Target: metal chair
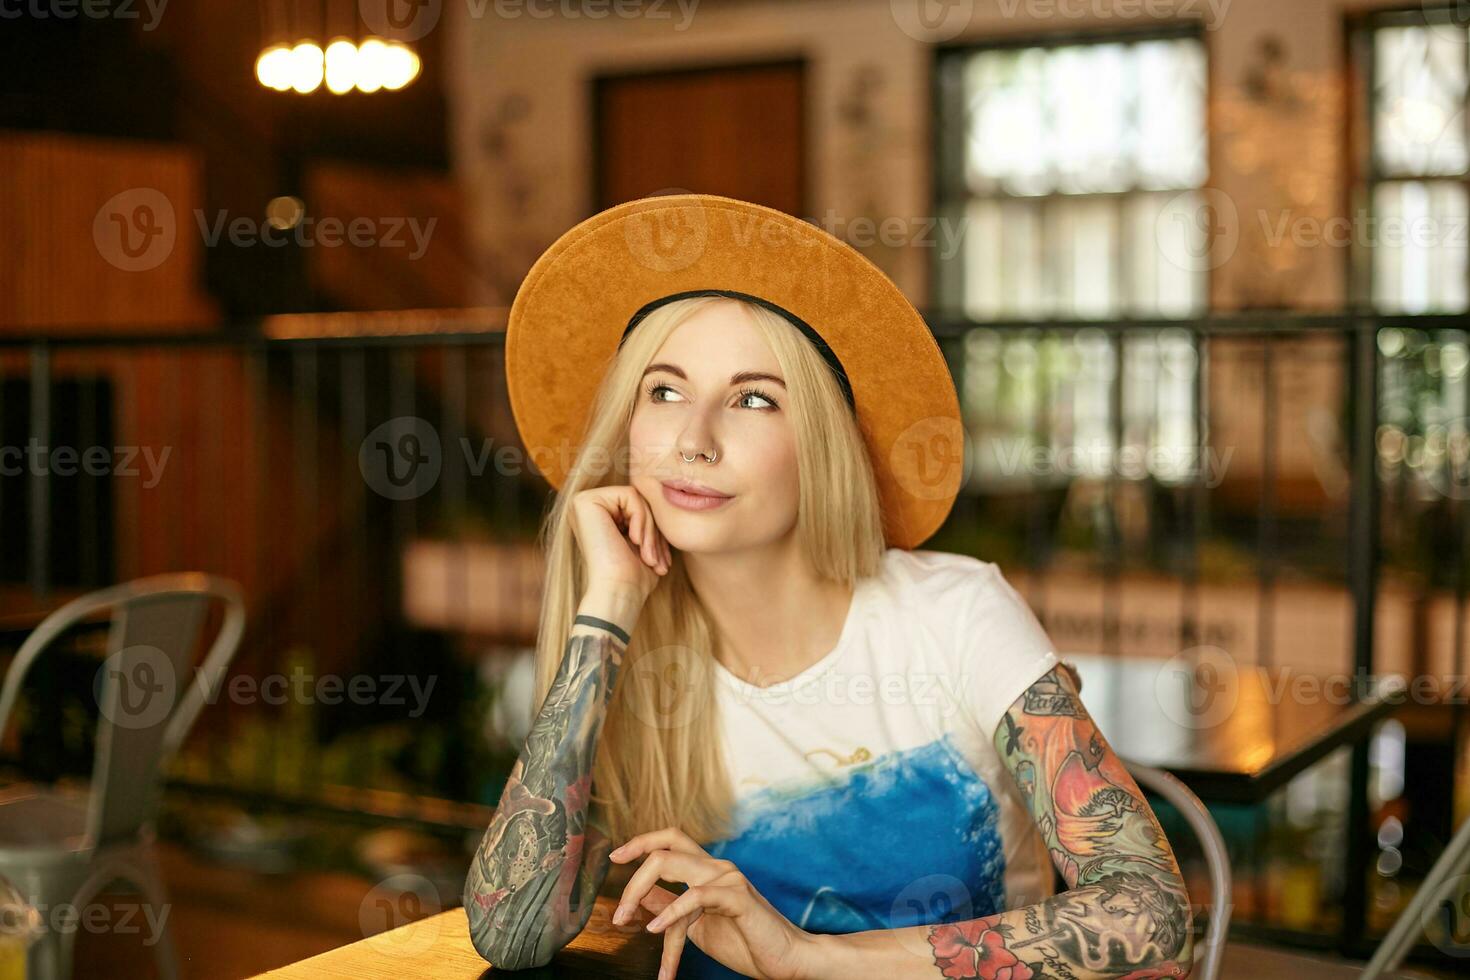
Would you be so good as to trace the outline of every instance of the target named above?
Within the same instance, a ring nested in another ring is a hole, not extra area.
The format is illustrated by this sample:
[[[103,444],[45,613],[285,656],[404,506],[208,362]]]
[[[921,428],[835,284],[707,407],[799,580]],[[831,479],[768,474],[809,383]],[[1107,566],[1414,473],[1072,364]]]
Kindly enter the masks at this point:
[[[1216,980],[1224,963],[1229,965],[1228,977],[1248,977],[1252,980],[1301,980],[1307,976],[1316,980],[1378,980],[1389,977],[1407,980],[1428,980],[1427,976],[1398,969],[1422,930],[1423,916],[1444,884],[1470,867],[1470,819],[1464,823],[1431,869],[1422,886],[1389,931],[1366,966],[1291,953],[1248,944],[1226,943],[1231,904],[1231,875],[1224,840],[1211,814],[1195,794],[1176,778],[1164,771],[1133,763],[1125,763],[1137,782],[1165,799],[1180,812],[1200,839],[1210,876],[1212,909],[1207,935],[1197,951],[1191,980]]]
[[[41,913],[46,930],[31,952],[28,980],[70,980],[77,918],[58,932],[52,915],[60,905],[79,910],[113,882],[122,881],[138,889],[163,925],[154,951],[162,977],[173,980],[178,974],[176,955],[167,928],[167,896],[153,849],[155,813],[165,765],[181,745],[206,699],[213,701],[245,629],[245,606],[237,583],[202,573],[169,573],[140,579],[86,594],[56,609],[27,637],[6,674],[0,693],[0,737],[17,701],[24,676],[35,659],[70,627],[103,611],[111,611],[106,653],[95,687],[100,709],[92,776],[87,793],[26,784],[0,790],[0,870]],[[223,624],[193,678],[191,656],[199,640],[206,608],[215,599],[223,602]]]

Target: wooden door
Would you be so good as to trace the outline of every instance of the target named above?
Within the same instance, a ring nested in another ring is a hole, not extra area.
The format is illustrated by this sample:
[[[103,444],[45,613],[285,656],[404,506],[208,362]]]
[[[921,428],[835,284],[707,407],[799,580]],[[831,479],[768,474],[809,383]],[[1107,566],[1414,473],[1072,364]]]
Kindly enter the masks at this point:
[[[603,76],[594,79],[593,199],[598,211],[627,200],[676,189],[732,196],[806,217],[804,64],[787,61]]]

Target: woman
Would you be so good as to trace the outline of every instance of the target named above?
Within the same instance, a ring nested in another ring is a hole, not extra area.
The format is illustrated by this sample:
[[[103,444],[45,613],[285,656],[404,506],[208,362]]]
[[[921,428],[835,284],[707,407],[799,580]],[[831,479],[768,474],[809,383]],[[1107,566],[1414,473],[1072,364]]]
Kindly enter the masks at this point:
[[[506,344],[512,406],[527,447],[559,493],[543,529],[548,570],[537,651],[539,712],[470,869],[463,894],[473,943],[486,960],[505,969],[543,964],[585,926],[611,864],[635,863],[613,921],[625,928],[640,909],[657,914],[645,927],[665,935],[660,978],[672,978],[681,961],[699,973],[764,977],[1185,977],[1192,957],[1190,906],[1173,854],[1142,794],[1093,724],[1039,622],[991,562],[916,548],[946,517],[960,483],[958,406],[948,369],[923,320],[875,266],[832,236],[781,212],[711,195],[681,195],[628,202],[578,224],[540,258],[515,299]],[[1052,895],[1052,865],[1069,887]]]

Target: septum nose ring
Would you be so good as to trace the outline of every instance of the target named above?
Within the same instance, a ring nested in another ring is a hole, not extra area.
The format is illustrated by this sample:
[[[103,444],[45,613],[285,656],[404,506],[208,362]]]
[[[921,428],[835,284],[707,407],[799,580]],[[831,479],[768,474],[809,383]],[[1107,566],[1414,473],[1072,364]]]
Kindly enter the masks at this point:
[[[685,456],[681,451],[680,455],[686,463],[692,463],[697,457],[702,455],[711,463],[715,462],[718,456],[718,453],[712,455],[701,452],[692,457],[690,456]]]

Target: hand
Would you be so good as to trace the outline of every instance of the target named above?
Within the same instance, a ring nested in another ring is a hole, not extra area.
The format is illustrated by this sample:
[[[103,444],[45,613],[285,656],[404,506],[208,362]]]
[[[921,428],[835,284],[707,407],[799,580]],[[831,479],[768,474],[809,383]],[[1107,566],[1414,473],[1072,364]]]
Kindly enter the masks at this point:
[[[713,858],[682,831],[672,827],[633,837],[610,855],[619,864],[647,855],[626,886],[613,922],[623,924],[640,905],[658,914],[646,927],[665,936],[659,980],[673,980],[686,937],[711,957],[743,975],[772,980],[789,980],[813,974],[806,966],[815,954],[816,938],[792,924],[762,897],[731,861]],[[655,885],[658,880],[685,882],[690,886],[680,895]]]
[[[626,589],[642,599],[647,597],[671,565],[671,550],[655,524],[651,507],[639,491],[628,484],[592,488],[578,492],[572,502],[572,526],[574,537],[588,566],[589,587]]]

